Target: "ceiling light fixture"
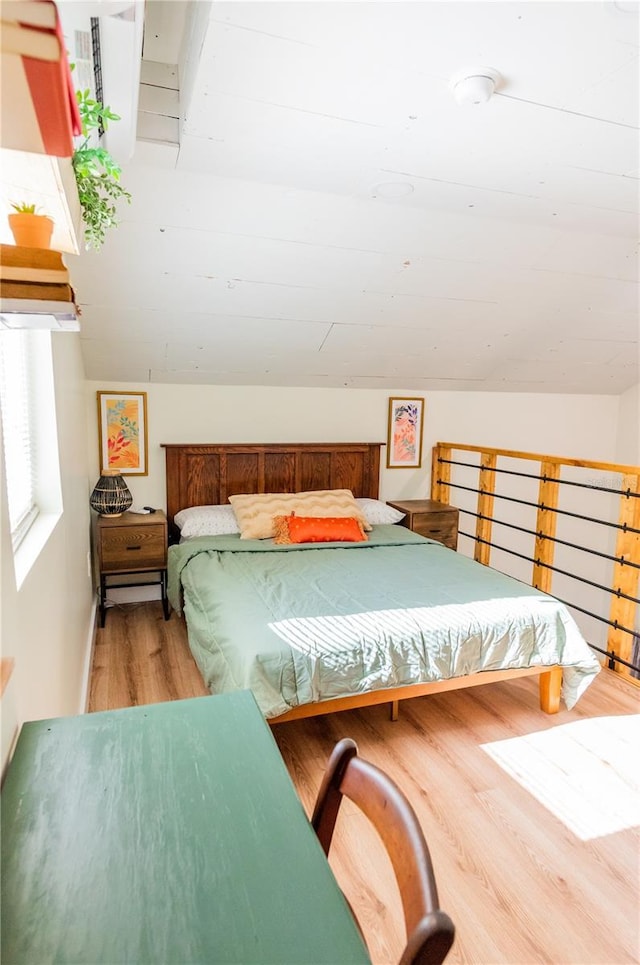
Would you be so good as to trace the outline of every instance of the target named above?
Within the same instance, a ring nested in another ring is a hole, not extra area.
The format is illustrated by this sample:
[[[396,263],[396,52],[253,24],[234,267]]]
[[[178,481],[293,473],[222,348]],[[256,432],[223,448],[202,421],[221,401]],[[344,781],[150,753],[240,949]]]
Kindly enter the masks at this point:
[[[477,105],[488,101],[501,81],[501,76],[495,69],[488,67],[477,67],[469,69],[458,74],[451,80],[451,87],[457,103],[464,106],[471,105]]]

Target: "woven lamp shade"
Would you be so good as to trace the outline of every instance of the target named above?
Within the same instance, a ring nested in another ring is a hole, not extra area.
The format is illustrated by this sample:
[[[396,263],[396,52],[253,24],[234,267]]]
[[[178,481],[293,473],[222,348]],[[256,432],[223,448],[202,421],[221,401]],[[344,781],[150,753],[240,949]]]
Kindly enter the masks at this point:
[[[119,470],[104,470],[101,475],[90,497],[90,505],[100,516],[115,517],[122,515],[132,504],[133,498]]]

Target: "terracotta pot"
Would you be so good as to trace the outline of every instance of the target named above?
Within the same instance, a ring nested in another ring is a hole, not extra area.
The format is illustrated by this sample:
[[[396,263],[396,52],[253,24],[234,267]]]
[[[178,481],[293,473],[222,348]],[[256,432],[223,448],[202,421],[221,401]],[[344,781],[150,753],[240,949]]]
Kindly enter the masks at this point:
[[[27,213],[15,213],[8,216],[9,224],[17,246],[49,249],[54,226],[53,220],[47,216]]]

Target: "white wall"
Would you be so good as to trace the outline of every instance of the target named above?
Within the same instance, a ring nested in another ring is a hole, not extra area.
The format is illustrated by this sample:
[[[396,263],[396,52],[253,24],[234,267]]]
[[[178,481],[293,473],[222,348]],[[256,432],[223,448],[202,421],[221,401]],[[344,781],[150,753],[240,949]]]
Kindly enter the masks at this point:
[[[619,414],[617,444],[617,454],[616,461],[623,464],[640,465],[640,383],[619,396]]]
[[[21,721],[79,713],[81,708],[86,660],[92,629],[93,592],[87,569],[89,545],[88,474],[86,393],[79,335],[55,334],[52,340],[58,438],[61,472],[63,513],[40,554],[18,590],[16,584],[6,510],[3,466],[0,472],[0,504],[3,508],[1,524],[1,587],[0,642],[3,656],[16,658],[12,683],[18,717]]]
[[[87,382],[87,404],[91,479],[97,479],[99,469],[96,400],[96,390],[147,391],[149,438],[149,476],[126,478],[136,504],[165,507],[165,476],[163,443],[260,442],[386,442],[389,395],[414,395],[406,391],[336,389],[111,383]],[[430,486],[431,448],[438,440],[517,449],[594,460],[613,461],[616,456],[618,401],[614,396],[543,395],[537,394],[426,392],[423,465],[420,470],[383,468],[381,478],[381,498],[428,497]],[[382,464],[386,459],[386,450],[382,449]]]

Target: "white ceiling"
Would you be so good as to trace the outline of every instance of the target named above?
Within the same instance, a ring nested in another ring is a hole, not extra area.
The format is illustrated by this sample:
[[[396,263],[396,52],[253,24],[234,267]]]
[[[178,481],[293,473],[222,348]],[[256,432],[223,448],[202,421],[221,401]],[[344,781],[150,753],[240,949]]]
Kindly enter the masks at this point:
[[[625,3],[585,2],[224,2],[188,4],[147,0],[144,59],[180,64],[181,112],[179,148],[140,141],[122,177],[134,200],[101,252],[75,258],[71,269],[83,311],[82,342],[87,378],[105,381],[216,383],[618,394],[638,382],[639,17]],[[459,70],[480,65],[497,68],[504,80],[489,104],[458,107],[448,82]],[[385,197],[378,185],[411,186],[402,198]]]

